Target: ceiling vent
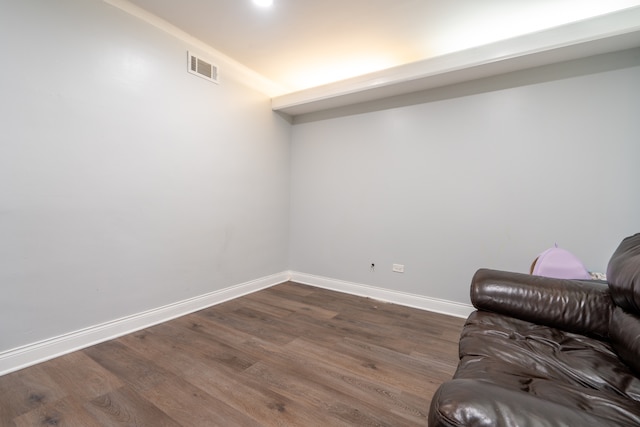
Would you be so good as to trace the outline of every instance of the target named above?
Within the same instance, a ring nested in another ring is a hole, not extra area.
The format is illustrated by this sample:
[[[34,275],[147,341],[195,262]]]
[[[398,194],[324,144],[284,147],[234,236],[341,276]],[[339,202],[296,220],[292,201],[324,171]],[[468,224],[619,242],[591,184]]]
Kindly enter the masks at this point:
[[[200,57],[196,56],[190,52],[188,52],[188,71],[191,73],[215,83],[219,83],[218,76],[218,67]]]

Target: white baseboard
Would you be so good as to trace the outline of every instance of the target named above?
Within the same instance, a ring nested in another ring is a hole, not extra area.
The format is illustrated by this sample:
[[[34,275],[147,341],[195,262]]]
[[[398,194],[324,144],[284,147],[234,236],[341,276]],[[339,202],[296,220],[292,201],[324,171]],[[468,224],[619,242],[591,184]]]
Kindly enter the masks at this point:
[[[350,294],[372,298],[378,300],[420,309],[449,315],[462,318],[468,317],[475,309],[472,305],[407,293],[361,284],[291,271],[290,276],[291,281],[299,283]]]
[[[368,297],[378,300],[459,317],[467,317],[474,309],[471,305],[386,289],[377,287],[291,271],[286,271],[213,292],[136,314],[9,350],[0,353],[0,376],[77,350],[78,350],[146,328],[251,293],[291,280],[300,283],[360,296]]]
[[[290,272],[287,271],[258,279],[164,306],[101,324],[6,351],[0,353],[0,376],[44,361],[146,328],[217,304],[285,282],[290,279]]]

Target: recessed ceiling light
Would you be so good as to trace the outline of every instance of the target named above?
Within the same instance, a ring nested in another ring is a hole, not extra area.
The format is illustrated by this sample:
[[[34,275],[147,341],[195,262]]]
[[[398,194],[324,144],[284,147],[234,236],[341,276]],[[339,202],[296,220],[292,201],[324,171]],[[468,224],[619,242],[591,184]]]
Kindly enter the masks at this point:
[[[253,0],[253,3],[258,6],[261,7],[268,7],[273,5],[273,0]]]

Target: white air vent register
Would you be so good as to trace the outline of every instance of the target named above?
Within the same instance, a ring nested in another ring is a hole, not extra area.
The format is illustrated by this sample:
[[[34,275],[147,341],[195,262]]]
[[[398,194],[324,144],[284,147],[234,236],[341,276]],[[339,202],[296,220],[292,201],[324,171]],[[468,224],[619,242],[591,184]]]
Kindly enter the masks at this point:
[[[219,83],[218,78],[218,67],[203,59],[195,55],[188,51],[188,71],[193,74],[206,79],[215,83]]]

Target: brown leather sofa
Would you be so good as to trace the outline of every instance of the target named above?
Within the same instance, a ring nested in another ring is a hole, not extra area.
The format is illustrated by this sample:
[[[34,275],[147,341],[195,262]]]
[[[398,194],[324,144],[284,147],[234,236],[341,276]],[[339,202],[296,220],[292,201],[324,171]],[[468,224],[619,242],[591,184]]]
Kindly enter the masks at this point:
[[[448,426],[589,426],[640,426],[640,233],[624,239],[608,263],[607,282],[554,279],[516,273],[482,269],[474,275],[471,286],[471,301],[478,310],[470,315],[462,332],[459,347],[460,361],[453,379],[441,385],[432,399],[429,417],[429,427]]]

